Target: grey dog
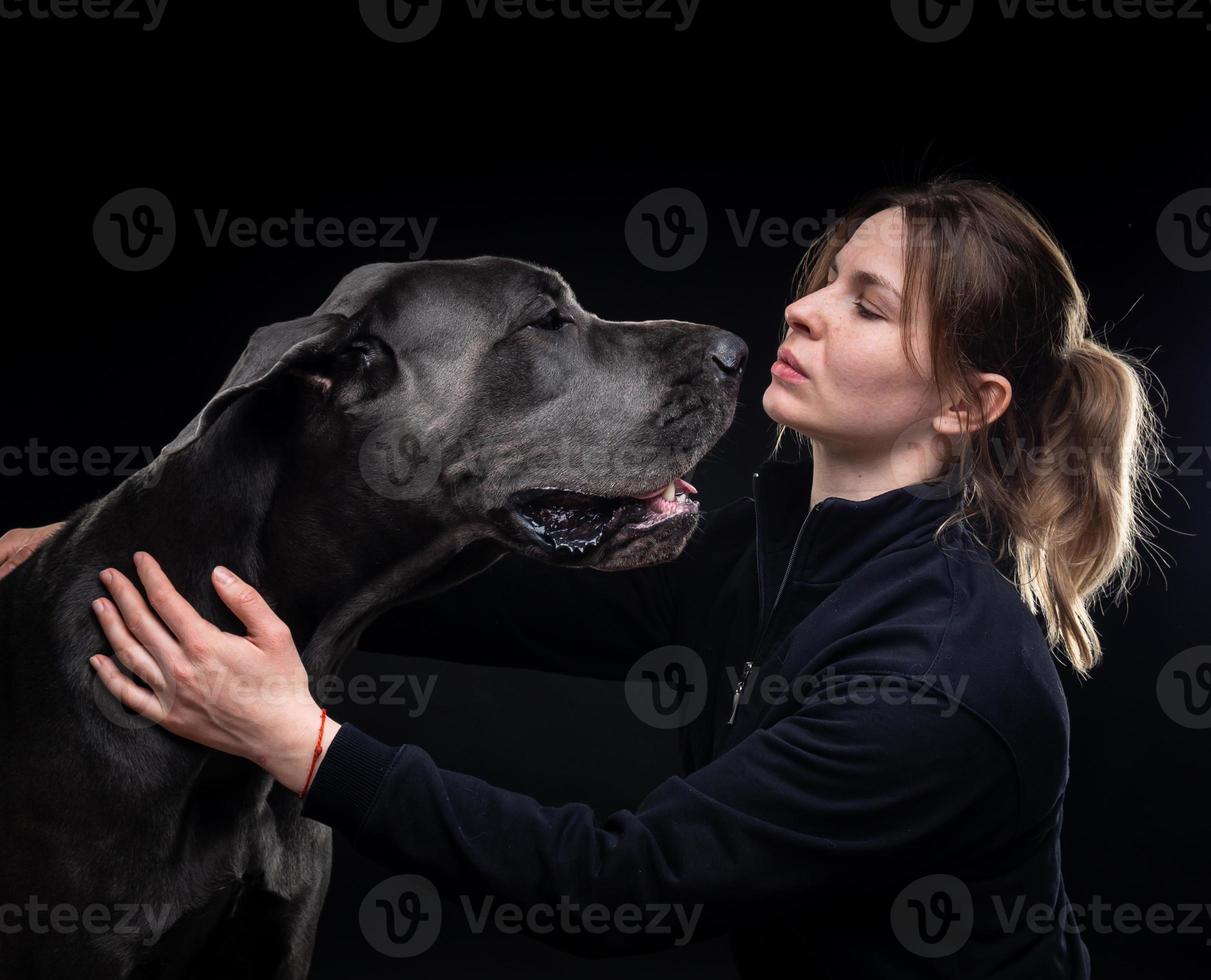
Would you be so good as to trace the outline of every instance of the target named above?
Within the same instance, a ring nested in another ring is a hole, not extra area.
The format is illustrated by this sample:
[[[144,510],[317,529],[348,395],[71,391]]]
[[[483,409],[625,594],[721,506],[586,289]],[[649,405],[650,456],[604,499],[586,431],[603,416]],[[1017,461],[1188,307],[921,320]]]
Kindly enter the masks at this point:
[[[311,677],[334,671],[375,617],[392,606],[443,590],[483,570],[508,550],[571,566],[618,570],[674,559],[696,526],[698,506],[679,482],[730,426],[748,347],[739,337],[718,328],[679,321],[608,322],[582,309],[565,281],[551,269],[507,258],[364,265],[346,276],[314,315],[257,329],[218,392],[155,460],[104,497],[71,513],[63,528],[0,585],[0,847],[0,975],[7,977],[305,977],[330,870],[331,829],[298,816],[302,801],[252,764],[178,738],[117,705],[95,678],[86,658],[107,645],[88,604],[103,592],[96,574],[112,565],[136,582],[132,552],[149,550],[199,614],[231,632],[244,632],[208,583],[212,566],[227,563],[258,589],[287,623]]]

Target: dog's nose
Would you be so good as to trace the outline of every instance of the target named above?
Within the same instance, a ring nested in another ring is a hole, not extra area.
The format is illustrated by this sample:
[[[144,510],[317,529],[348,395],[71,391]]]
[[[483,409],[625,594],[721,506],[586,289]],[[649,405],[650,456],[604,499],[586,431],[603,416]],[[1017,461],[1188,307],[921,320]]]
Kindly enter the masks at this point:
[[[707,351],[707,368],[713,368],[729,379],[740,379],[749,353],[747,345],[743,339],[731,333],[725,333]]]

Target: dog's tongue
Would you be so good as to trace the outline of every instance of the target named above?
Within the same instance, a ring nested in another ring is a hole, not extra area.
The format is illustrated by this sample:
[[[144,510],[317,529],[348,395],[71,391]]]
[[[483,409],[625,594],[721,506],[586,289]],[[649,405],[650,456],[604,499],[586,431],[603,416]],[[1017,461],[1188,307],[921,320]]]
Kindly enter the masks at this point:
[[[676,490],[691,494],[694,494],[698,492],[694,486],[681,478],[675,478],[674,482]],[[659,496],[663,493],[666,485],[659,488],[647,494],[641,495],[637,495],[636,499],[644,500]]]

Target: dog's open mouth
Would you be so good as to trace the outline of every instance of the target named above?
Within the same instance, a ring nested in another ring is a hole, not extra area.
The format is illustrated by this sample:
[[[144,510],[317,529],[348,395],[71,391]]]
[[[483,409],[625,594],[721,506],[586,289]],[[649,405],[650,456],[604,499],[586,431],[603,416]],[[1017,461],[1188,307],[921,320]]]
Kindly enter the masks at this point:
[[[605,497],[554,487],[538,488],[521,492],[513,497],[513,510],[525,527],[557,553],[584,555],[621,529],[643,532],[683,515],[697,513],[699,503],[689,496],[698,490],[682,478],[676,478],[661,488],[641,495],[617,497]]]

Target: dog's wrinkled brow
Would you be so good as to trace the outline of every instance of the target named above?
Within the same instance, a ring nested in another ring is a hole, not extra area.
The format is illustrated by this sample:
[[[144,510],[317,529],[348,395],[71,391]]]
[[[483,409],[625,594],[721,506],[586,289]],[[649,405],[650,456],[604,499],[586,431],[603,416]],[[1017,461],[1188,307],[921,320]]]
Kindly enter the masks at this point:
[[[542,295],[548,296],[557,302],[570,302],[575,303],[575,297],[569,285],[560,277],[553,275],[545,275],[537,277],[533,282],[532,289]]]
[[[534,307],[544,306],[543,299],[549,299],[559,306],[578,308],[579,305],[573,292],[566,282],[559,277],[539,274],[533,277],[523,284],[517,295],[517,300],[510,312],[513,318],[532,312]]]

